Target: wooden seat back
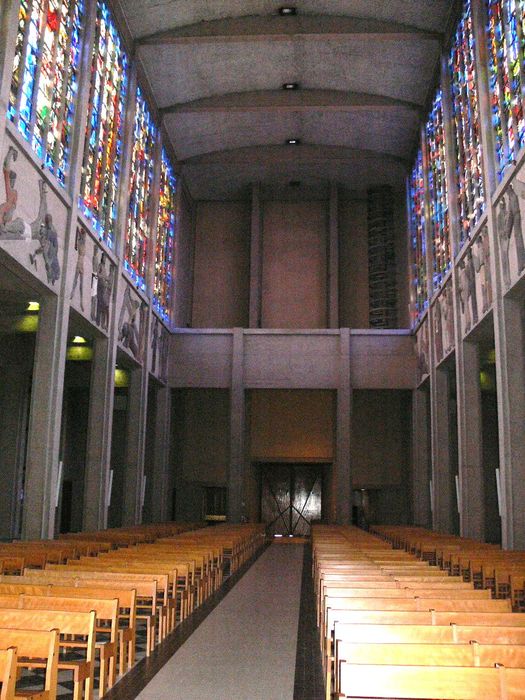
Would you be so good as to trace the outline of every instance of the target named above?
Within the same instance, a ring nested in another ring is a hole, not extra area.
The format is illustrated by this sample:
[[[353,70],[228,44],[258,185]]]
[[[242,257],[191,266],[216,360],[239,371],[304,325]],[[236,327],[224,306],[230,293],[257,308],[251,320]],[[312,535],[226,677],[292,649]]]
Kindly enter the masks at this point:
[[[340,689],[343,697],[406,698],[453,700],[515,700],[522,698],[525,685],[525,669],[495,668],[473,668],[469,667],[366,665],[340,663]]]
[[[59,651],[59,633],[58,629],[44,630],[30,629],[32,630],[2,628],[0,624],[0,636],[1,644],[9,647],[16,648],[19,666],[31,668],[31,660],[45,660],[45,668],[44,689],[52,700],[57,697],[57,689],[58,657]],[[4,697],[0,692],[0,700]],[[14,677],[16,680],[16,671]]]

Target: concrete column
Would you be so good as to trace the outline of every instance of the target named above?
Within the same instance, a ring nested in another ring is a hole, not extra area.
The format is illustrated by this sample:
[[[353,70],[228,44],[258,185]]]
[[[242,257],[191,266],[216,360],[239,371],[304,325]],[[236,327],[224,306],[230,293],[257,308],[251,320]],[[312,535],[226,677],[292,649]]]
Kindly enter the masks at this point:
[[[232,374],[230,396],[230,459],[228,479],[228,520],[233,523],[241,521],[243,496],[243,476],[245,445],[245,426],[246,414],[244,384],[244,337],[242,328],[233,328],[233,345]]]
[[[140,524],[142,517],[142,497],[144,473],[144,453],[147,410],[149,373],[145,367],[133,369],[130,373],[130,383],[128,391],[128,404],[125,466],[122,517],[122,526]]]
[[[151,512],[152,522],[162,522],[168,519],[171,507],[170,470],[170,438],[171,416],[171,388],[162,386],[156,390],[156,410],[155,414],[153,468],[151,490],[153,494]]]
[[[520,550],[525,549],[525,452],[525,392],[524,377],[525,357],[524,348],[525,336],[521,301],[505,297],[501,302],[501,310],[498,343],[496,347],[497,367],[504,362],[504,367],[499,367],[497,374],[498,406],[498,417],[500,441],[501,506],[503,543],[506,548]]]
[[[48,295],[42,299],[39,317],[39,325],[37,334],[33,374],[24,493],[22,536],[27,539],[52,538],[54,534],[55,506],[58,472],[64,373],[68,326],[69,308],[63,294],[59,299],[53,295]]]
[[[416,389],[413,393],[412,424],[412,438],[413,442],[412,453],[412,461],[413,465],[411,486],[412,506],[414,525],[430,528],[432,524],[429,484],[430,462],[429,425],[430,417],[428,407],[428,392],[423,389]]]
[[[473,26],[476,38],[476,58],[478,70],[478,84],[485,187],[487,202],[487,224],[490,248],[490,268],[493,291],[493,313],[496,360],[496,379],[498,406],[499,462],[501,479],[500,498],[502,545],[508,549],[525,549],[525,534],[523,505],[525,438],[523,431],[525,407],[523,349],[523,323],[518,302],[503,296],[505,289],[501,279],[500,250],[496,227],[495,211],[490,198],[496,188],[496,178],[494,154],[494,143],[491,116],[490,91],[486,66],[487,52],[484,36],[485,16],[485,7],[482,0],[473,0]]]
[[[113,340],[114,332],[112,331],[109,338],[99,338],[95,340],[91,374],[90,398],[85,472],[83,528],[87,530],[104,529],[107,525],[108,494],[111,453],[111,443],[113,416],[114,378],[116,359],[116,344]],[[116,315],[114,308],[112,314],[112,328],[116,325],[114,320]]]
[[[350,524],[351,508],[351,497],[352,493],[351,484],[350,457],[351,413],[350,351],[350,332],[348,328],[340,329],[339,381],[337,392],[336,437],[336,449],[335,472],[332,482],[335,495],[335,519],[338,524]]]
[[[484,541],[484,486],[481,398],[479,379],[479,349],[477,344],[466,342],[462,342],[457,358],[458,416],[458,435],[460,502],[460,532],[461,536]]]
[[[263,237],[262,224],[262,210],[259,184],[252,184],[252,193],[251,234],[250,259],[250,287],[249,310],[249,328],[259,328],[261,324],[262,282]]]
[[[331,182],[330,187],[329,216],[328,268],[328,327],[332,329],[339,329],[339,232],[338,209],[338,190],[337,183]]]
[[[445,533],[450,533],[453,527],[452,510],[456,505],[453,499],[451,465],[449,448],[450,438],[449,411],[449,379],[447,371],[436,369],[434,365],[431,370],[430,390],[431,394],[431,408],[432,418],[431,422],[432,472],[433,496],[433,511],[432,515],[433,529]]]

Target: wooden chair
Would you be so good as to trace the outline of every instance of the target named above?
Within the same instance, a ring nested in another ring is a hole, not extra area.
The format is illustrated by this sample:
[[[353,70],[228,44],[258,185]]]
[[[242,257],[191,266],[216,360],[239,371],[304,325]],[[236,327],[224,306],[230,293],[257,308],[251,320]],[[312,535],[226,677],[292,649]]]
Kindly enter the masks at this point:
[[[78,647],[84,650],[85,658],[78,660],[58,660],[58,670],[65,670],[72,671],[74,684],[73,700],[81,700],[83,693],[86,700],[91,700],[93,689],[94,666],[95,656],[95,628],[96,620],[94,611],[88,613],[80,612],[37,610],[20,610],[0,609],[0,629],[23,630],[42,630],[47,631],[55,629],[59,631],[61,638],[59,646],[64,646],[64,636],[70,636],[76,638],[79,642]],[[31,668],[47,668],[47,659],[45,660],[28,662]],[[73,646],[73,641],[68,638],[67,647]]]
[[[73,598],[49,596],[32,596],[20,595],[20,607],[25,610],[38,611],[51,611],[95,613],[97,623],[96,630],[95,649],[99,654],[100,665],[99,672],[99,690],[101,698],[105,693],[107,689],[112,687],[116,680],[116,667],[118,636],[118,617],[119,599],[85,598]],[[61,640],[61,646],[75,649],[87,647],[87,642],[83,643],[78,640],[71,641]],[[0,608],[0,616],[2,612]]]
[[[45,670],[44,687],[41,691],[33,690],[25,692],[21,689],[17,690],[14,696],[17,700],[55,700],[57,693],[57,677],[59,646],[59,630],[31,630],[9,629],[0,628],[0,636],[2,643],[10,647],[16,648],[18,660],[17,669],[27,668],[32,669],[34,661],[40,663],[44,660],[45,664]],[[17,676],[15,668],[15,683]],[[0,692],[0,699],[4,696]]]
[[[13,647],[0,649],[0,700],[15,700],[15,686],[17,674],[17,650]],[[4,644],[7,642],[3,641],[1,642]]]

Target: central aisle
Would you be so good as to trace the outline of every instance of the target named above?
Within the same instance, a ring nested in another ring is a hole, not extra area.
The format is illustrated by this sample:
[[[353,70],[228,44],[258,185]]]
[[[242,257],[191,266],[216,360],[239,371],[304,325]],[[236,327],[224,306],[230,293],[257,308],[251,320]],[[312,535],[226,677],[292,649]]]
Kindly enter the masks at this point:
[[[257,560],[242,578],[138,696],[139,700],[202,700],[207,697],[217,700],[293,700],[299,610],[300,604],[303,545],[273,543]]]

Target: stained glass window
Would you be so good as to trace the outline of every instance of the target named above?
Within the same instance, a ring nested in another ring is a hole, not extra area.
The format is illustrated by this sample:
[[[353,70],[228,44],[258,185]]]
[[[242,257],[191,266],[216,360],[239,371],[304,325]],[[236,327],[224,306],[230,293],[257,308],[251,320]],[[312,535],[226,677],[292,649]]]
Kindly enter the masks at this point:
[[[78,74],[80,57],[81,29],[84,12],[84,0],[21,0],[20,4],[15,56],[12,77],[7,117],[15,123],[22,134],[30,143],[38,156],[63,185],[68,173],[73,122],[78,86]]]
[[[418,321],[428,305],[425,226],[425,195],[422,151],[419,150],[411,176],[409,196],[413,276],[412,282],[413,286],[414,310],[414,322]]]
[[[449,59],[449,65],[452,87],[452,103],[456,156],[457,195],[460,224],[460,238],[461,244],[470,236],[474,227],[484,210],[484,188],[482,170],[482,158],[480,138],[480,125],[474,56],[474,41],[472,25],[471,0],[464,0],[462,16],[458,25]]]
[[[164,149],[162,154],[160,184],[159,189],[159,207],[156,246],[154,284],[154,294],[153,298],[155,307],[166,321],[170,319],[171,292],[174,258],[174,246],[177,217],[176,200],[177,180],[170,162]]]
[[[128,57],[123,49],[121,40],[106,3],[98,1],[97,6],[95,36],[91,66],[91,82],[80,194],[80,205],[83,212],[89,219],[101,238],[112,247],[114,240],[114,231],[117,214],[117,196],[121,170],[123,123],[128,74]]]
[[[136,107],[131,168],[129,207],[126,234],[124,261],[125,268],[133,280],[141,289],[145,290],[148,247],[151,225],[151,203],[154,173],[154,155],[157,131],[150,111],[139,87],[137,87]]]
[[[430,201],[430,209],[433,267],[433,281],[434,289],[439,288],[446,273],[450,268],[451,262],[450,239],[450,226],[448,204],[448,196],[446,176],[447,172],[445,149],[445,140],[441,90],[439,90],[434,100],[428,121],[425,128],[428,169],[428,178]]]
[[[495,138],[496,159],[498,178],[502,179],[506,167],[513,163],[519,150],[525,143],[525,123],[523,109],[523,102],[525,83],[523,69],[524,58],[523,22],[525,22],[525,2],[521,0],[487,0],[488,6],[489,74],[492,105],[492,120]]]

